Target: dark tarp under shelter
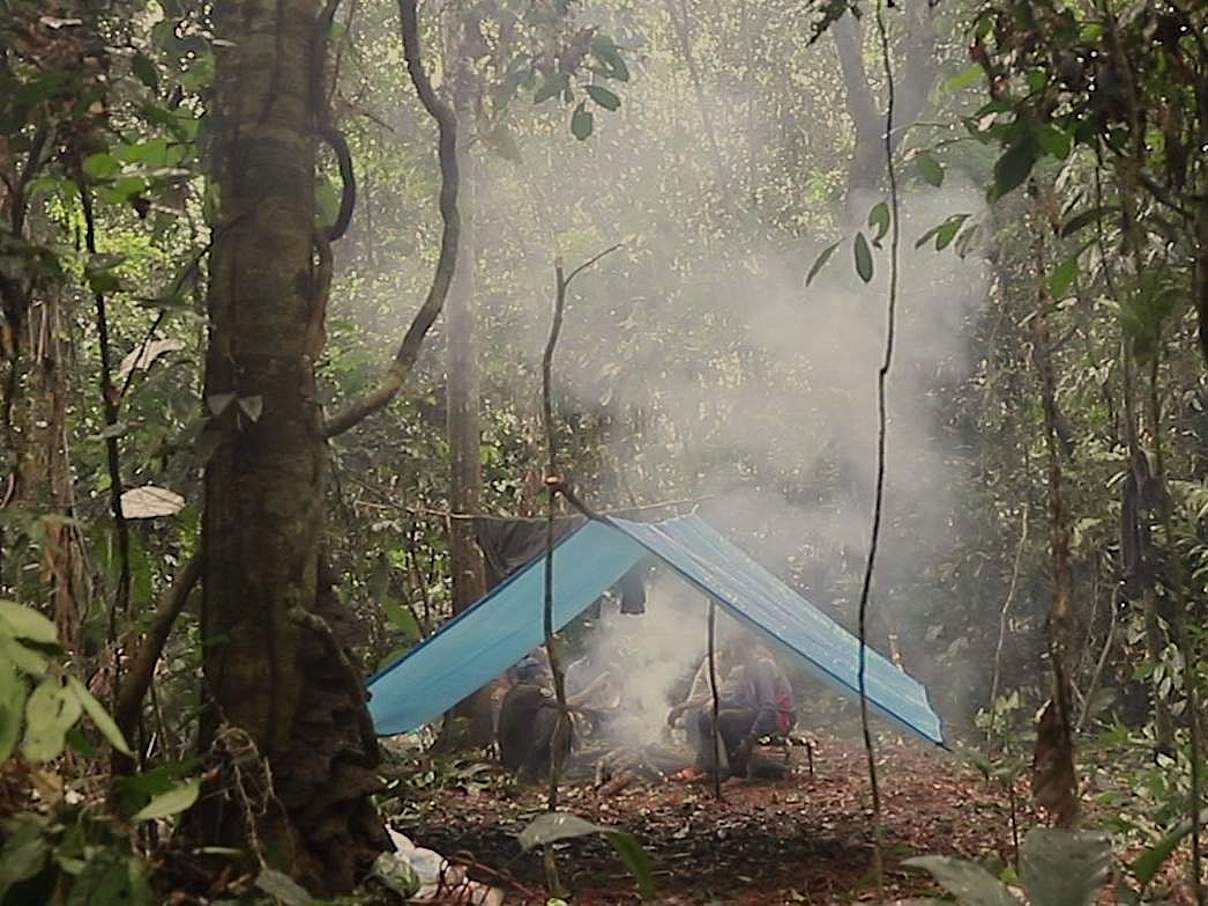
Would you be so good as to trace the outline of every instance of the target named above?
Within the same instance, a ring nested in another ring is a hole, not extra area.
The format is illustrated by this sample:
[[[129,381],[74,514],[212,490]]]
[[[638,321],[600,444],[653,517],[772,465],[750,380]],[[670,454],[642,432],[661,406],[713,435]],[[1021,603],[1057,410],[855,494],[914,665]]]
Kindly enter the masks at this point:
[[[694,514],[658,522],[640,523],[617,518],[586,520],[560,538],[554,552],[554,627],[560,630],[643,560],[652,555],[775,647],[799,657],[812,673],[846,696],[858,695],[859,641]],[[370,709],[378,734],[389,735],[410,731],[434,719],[508,669],[543,641],[543,549],[534,558],[422,643],[370,678]],[[942,724],[920,683],[873,650],[866,647],[866,691],[871,710],[932,743],[944,745]]]

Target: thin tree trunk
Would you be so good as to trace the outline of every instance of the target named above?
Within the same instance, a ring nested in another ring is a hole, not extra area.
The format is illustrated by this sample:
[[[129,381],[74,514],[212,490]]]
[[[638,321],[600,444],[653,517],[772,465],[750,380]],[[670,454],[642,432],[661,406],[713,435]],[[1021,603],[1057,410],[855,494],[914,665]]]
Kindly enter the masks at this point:
[[[1064,493],[1059,447],[1056,373],[1052,358],[1053,348],[1049,320],[1055,308],[1048,290],[1043,232],[1046,219],[1038,212],[1044,201],[1038,201],[1033,221],[1035,258],[1037,269],[1037,312],[1034,321],[1034,357],[1039,374],[1045,443],[1047,454],[1051,544],[1054,575],[1054,595],[1047,622],[1049,650],[1053,680],[1053,697],[1043,710],[1038,722],[1032,769],[1033,798],[1049,812],[1058,827],[1074,826],[1078,816],[1077,783],[1073,754],[1071,685],[1068,664],[1070,641],[1073,623],[1070,524]]]
[[[450,508],[453,513],[479,513],[481,497],[481,478],[479,390],[476,336],[475,277],[477,245],[476,207],[479,170],[462,137],[457,150],[462,175],[460,252],[445,310],[447,338],[447,433],[450,452]],[[448,520],[453,613],[459,613],[486,593],[482,555],[476,544],[474,520],[454,518]],[[464,52],[464,29],[477,28],[475,20],[459,15],[453,25],[454,33],[447,42],[447,59],[457,71],[452,85],[454,110],[459,123],[472,120],[473,71]],[[446,734],[444,741],[447,745],[459,742],[478,747],[488,745],[492,738],[491,691],[488,685],[457,705],[452,714],[466,723],[445,726],[464,726],[465,733]]]
[[[203,528],[203,751],[226,737],[232,727],[251,741],[270,769],[273,790],[251,808],[232,794],[205,797],[198,823],[205,842],[256,848],[318,893],[351,889],[388,842],[370,797],[378,789],[376,748],[359,679],[337,634],[343,613],[322,572],[324,454],[322,427],[313,367],[322,350],[326,284],[322,238],[314,227],[315,111],[311,109],[311,67],[321,65],[313,38],[319,0],[227,0],[214,8],[215,32],[228,42],[219,46],[214,101],[215,126],[211,176],[221,208],[212,251],[208,302],[210,325],[205,395],[218,445],[206,468]]]

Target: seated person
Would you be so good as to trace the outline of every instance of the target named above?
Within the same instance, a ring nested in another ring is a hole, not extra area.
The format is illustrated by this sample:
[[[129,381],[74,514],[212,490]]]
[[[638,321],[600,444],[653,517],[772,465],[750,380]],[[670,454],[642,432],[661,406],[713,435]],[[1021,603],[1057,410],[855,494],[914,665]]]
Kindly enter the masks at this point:
[[[619,709],[620,702],[620,686],[611,669],[597,661],[593,654],[588,654],[572,663],[566,670],[564,684],[568,705],[584,716],[592,727],[598,727]]]
[[[501,762],[506,769],[517,773],[528,782],[535,782],[550,770],[553,738],[560,717],[547,660],[534,654],[528,656],[508,671],[507,676],[511,683],[500,705],[497,726],[497,741]],[[569,754],[571,734],[567,732],[561,742],[563,760]]]
[[[694,728],[694,722],[686,720],[688,714],[703,706],[711,706],[712,696],[709,668],[709,659],[707,654],[702,658],[694,675],[688,694],[681,703],[672,707],[668,715],[667,724],[672,727],[686,726],[691,734]],[[729,652],[726,647],[715,652],[714,664],[719,687],[728,674]]]
[[[731,775],[745,775],[754,741],[759,736],[786,733],[794,722],[791,686],[768,652],[743,634],[730,643],[727,661],[732,664],[718,691],[717,734],[719,738],[719,757],[724,760],[720,766],[714,765],[714,730],[711,695],[709,701],[697,706],[689,724],[691,738],[696,750],[696,771],[683,775],[685,779],[716,770],[727,771]]]

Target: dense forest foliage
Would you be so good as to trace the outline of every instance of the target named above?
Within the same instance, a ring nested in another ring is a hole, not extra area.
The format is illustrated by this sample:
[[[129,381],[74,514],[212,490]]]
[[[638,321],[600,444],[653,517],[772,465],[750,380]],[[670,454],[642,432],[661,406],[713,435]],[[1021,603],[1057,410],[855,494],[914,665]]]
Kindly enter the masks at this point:
[[[699,513],[775,575],[926,685],[957,754],[936,754],[931,771],[976,770],[1010,808],[1014,863],[987,870],[950,858],[919,861],[961,903],[1015,903],[1008,884],[1039,904],[1089,903],[1108,876],[1118,902],[1204,902],[1200,831],[1204,651],[1208,638],[1208,10],[1194,0],[819,0],[724,4],[703,0],[274,0],[0,0],[0,903],[401,902],[416,891],[381,870],[391,817],[424,792],[397,777],[481,761],[492,734],[487,693],[462,703],[419,757],[379,742],[365,704],[365,680],[480,598],[488,586],[472,517],[576,512]],[[886,845],[876,777],[851,809],[863,828],[857,886],[810,903],[886,895],[884,873],[910,856],[987,855]],[[786,662],[809,729],[847,734],[861,715]],[[865,741],[881,782],[895,771],[894,727],[874,722]],[[616,845],[646,889],[641,833]],[[559,895],[552,846],[529,858]]]

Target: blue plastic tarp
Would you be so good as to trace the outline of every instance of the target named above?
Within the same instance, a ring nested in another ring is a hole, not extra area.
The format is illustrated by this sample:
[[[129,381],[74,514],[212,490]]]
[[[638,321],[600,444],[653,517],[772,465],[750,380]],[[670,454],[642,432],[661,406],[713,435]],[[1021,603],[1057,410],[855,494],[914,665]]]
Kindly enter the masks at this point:
[[[651,553],[769,642],[800,657],[811,671],[844,695],[858,696],[859,641],[697,516],[685,516],[651,524],[624,520],[590,521],[560,542],[554,552],[554,629],[559,629],[575,618],[642,558]],[[431,721],[508,669],[543,641],[544,560],[540,556],[369,681],[370,709],[378,734],[388,735],[409,731]],[[943,745],[942,723],[930,704],[924,686],[866,646],[866,691],[872,709],[926,740]]]

